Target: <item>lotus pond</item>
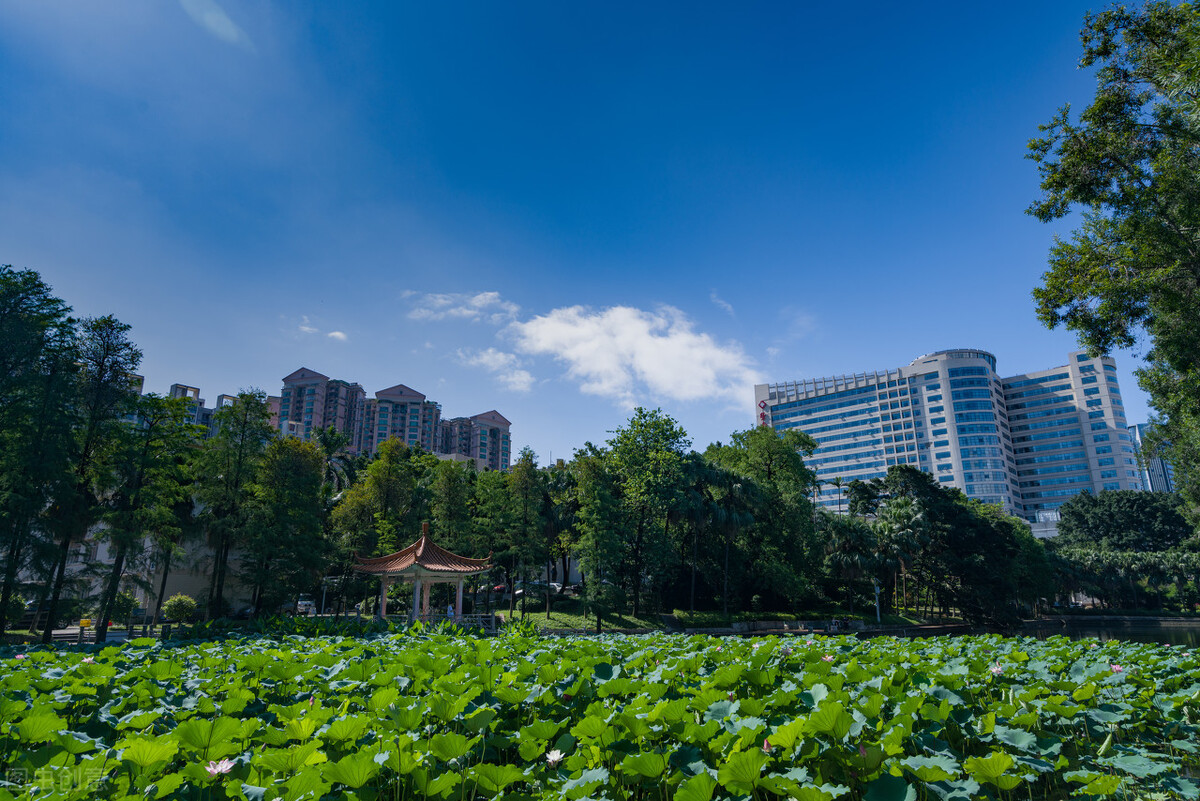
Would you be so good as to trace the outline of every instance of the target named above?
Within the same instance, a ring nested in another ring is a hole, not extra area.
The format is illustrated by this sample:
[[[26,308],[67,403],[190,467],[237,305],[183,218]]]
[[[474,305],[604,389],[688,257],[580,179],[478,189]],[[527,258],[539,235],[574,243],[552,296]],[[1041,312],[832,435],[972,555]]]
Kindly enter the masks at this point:
[[[1200,798],[1196,777],[1200,761],[1200,657],[1179,647],[1110,642],[969,637],[926,639],[636,637],[542,638],[517,635],[488,639],[426,634],[349,638],[259,638],[183,643],[142,640],[100,650],[28,650],[0,654],[0,736],[3,740],[0,798],[342,798],[673,799],[897,799]]]

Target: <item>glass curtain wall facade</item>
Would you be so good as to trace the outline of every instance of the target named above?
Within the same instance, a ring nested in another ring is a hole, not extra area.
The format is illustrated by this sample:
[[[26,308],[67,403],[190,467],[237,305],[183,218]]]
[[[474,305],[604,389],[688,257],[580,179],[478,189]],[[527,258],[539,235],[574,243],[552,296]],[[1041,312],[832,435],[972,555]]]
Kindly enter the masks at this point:
[[[842,489],[829,483],[881,477],[892,464],[911,464],[934,476],[943,485],[957,487],[971,497],[1032,520],[1039,510],[1053,509],[1081,490],[1140,489],[1140,480],[1125,467],[1121,436],[1128,441],[1112,360],[1074,352],[1065,367],[1004,378],[997,373],[995,356],[980,349],[955,349],[928,354],[893,370],[755,386],[759,423],[783,431],[796,427],[814,437],[820,445],[807,463],[816,470],[820,485],[818,503],[832,510],[843,510]]]
[[[1175,492],[1174,467],[1163,457],[1149,455],[1144,449],[1144,438],[1151,426],[1145,424],[1129,425],[1128,429],[1137,458],[1141,481],[1144,489],[1156,492]]]

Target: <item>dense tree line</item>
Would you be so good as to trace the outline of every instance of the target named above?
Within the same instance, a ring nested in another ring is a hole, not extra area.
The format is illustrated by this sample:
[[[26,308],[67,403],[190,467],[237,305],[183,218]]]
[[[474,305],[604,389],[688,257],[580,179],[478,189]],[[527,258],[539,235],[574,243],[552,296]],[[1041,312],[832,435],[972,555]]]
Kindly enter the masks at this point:
[[[0,533],[4,556],[0,631],[19,614],[22,600],[38,601],[54,620],[83,581],[94,590],[93,608],[102,626],[121,608],[123,591],[140,584],[156,613],[172,570],[201,570],[207,581],[199,606],[209,618],[230,613],[232,600],[249,596],[255,613],[274,612],[286,598],[326,587],[330,604],[344,608],[374,596],[379,585],[352,571],[353,557],[385,555],[416,541],[427,522],[437,543],[466,556],[490,556],[497,569],[472,587],[477,606],[491,603],[486,587],[502,581],[512,612],[518,582],[536,581],[547,615],[556,601],[549,582],[565,583],[578,569],[586,608],[598,624],[611,612],[798,612],[824,608],[958,614],[975,621],[1006,620],[1067,588],[1102,592],[1116,604],[1126,586],[1143,601],[1170,583],[1194,586],[1195,570],[1158,569],[1147,552],[1174,556],[1192,535],[1177,503],[1142,493],[1083,496],[1064,506],[1062,546],[1050,553],[1023,522],[944,487],[914,467],[900,466],[869,482],[820,481],[804,461],[817,444],[804,433],[755,427],[697,452],[679,424],[660,410],[639,409],[601,445],[587,443],[568,460],[540,467],[533,452],[524,449],[507,472],[476,472],[473,464],[444,460],[396,440],[385,441],[371,460],[349,455],[345,435],[318,429],[310,441],[277,436],[263,392],[246,390],[217,412],[209,430],[190,424],[188,402],[141,394],[133,379],[141,356],[124,324],[110,317],[76,320],[34,272],[0,269],[0,382]],[[1130,581],[1112,586],[1092,580],[1096,569],[1129,552],[1118,572]],[[836,489],[838,515],[814,503],[822,486]],[[100,540],[110,558],[93,560],[81,548]],[[67,569],[76,553],[83,569]]]
[[[1073,497],[1060,508],[1059,534],[1050,544],[1064,587],[1092,598],[1107,608],[1192,611],[1200,600],[1200,539],[1185,517],[1187,505],[1178,494],[1125,491],[1106,491],[1094,496],[1086,493]]]

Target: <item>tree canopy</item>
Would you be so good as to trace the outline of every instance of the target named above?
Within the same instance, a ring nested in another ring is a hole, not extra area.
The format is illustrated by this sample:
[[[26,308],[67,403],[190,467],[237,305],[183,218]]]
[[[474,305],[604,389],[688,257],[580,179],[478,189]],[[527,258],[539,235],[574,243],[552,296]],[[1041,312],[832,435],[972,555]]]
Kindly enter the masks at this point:
[[[1144,347],[1146,365],[1137,375],[1158,415],[1155,445],[1174,461],[1183,492],[1194,506],[1200,502],[1200,325],[1200,126],[1200,11],[1190,5],[1153,2],[1133,11],[1122,7],[1087,16],[1082,34],[1081,67],[1096,69],[1098,84],[1092,103],[1077,116],[1065,105],[1029,144],[1029,155],[1039,166],[1042,194],[1027,211],[1045,223],[1079,212],[1079,225],[1069,238],[1054,240],[1043,285],[1034,291],[1040,319],[1049,327],[1066,325],[1093,354],[1130,346]]]
[[[1073,497],[1061,506],[1056,544],[1122,551],[1164,551],[1178,546],[1193,536],[1194,531],[1182,514],[1183,503],[1177,494],[1133,491],[1106,491],[1098,494],[1082,493]]]

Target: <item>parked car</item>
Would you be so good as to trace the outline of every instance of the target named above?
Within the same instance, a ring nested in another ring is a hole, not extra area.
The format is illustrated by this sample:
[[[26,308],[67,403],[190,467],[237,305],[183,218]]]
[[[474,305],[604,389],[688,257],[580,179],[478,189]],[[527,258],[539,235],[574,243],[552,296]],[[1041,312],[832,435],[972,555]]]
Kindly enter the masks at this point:
[[[287,601],[280,605],[280,612],[284,614],[308,616],[316,614],[316,605],[311,595],[301,594],[296,601]]]
[[[36,620],[37,626],[40,628],[45,626],[47,614],[48,616],[49,602],[39,605],[39,602],[30,602],[27,605],[21,617],[17,623],[16,628],[29,630]]]

